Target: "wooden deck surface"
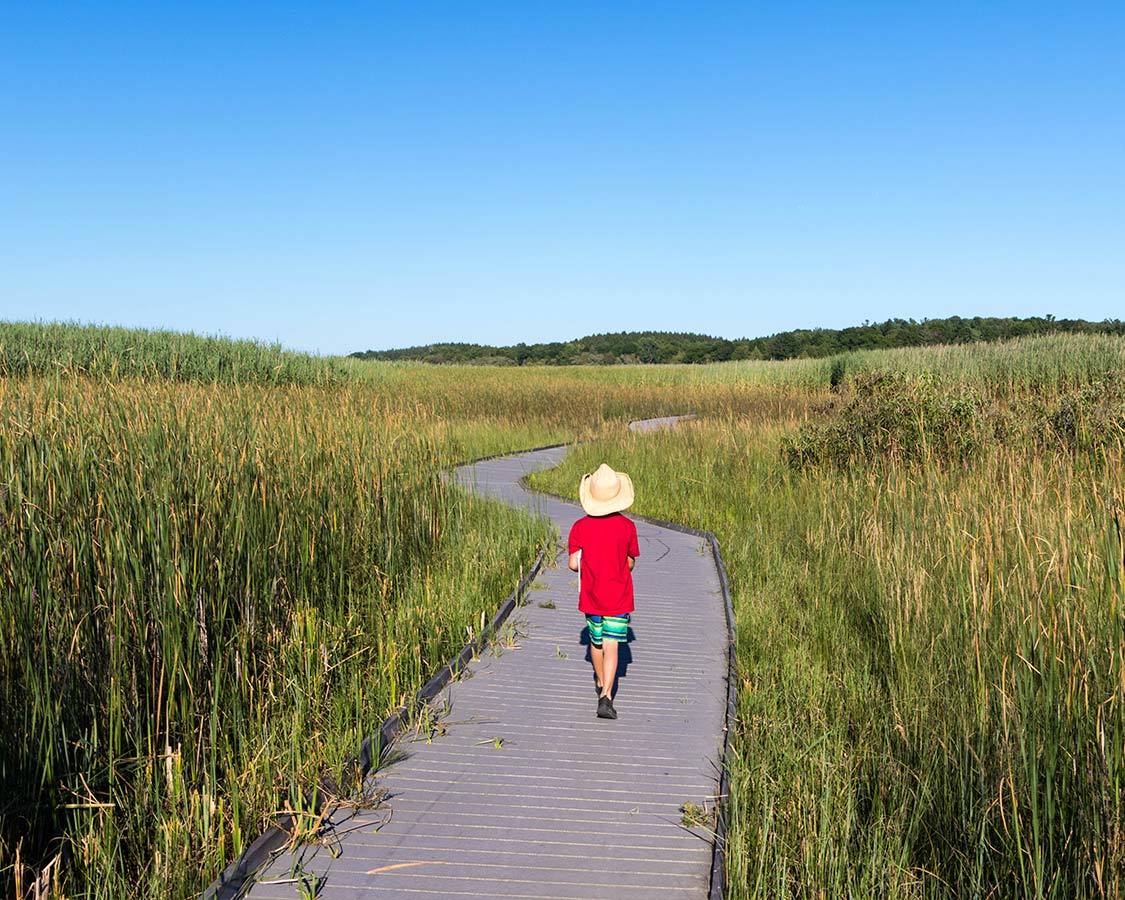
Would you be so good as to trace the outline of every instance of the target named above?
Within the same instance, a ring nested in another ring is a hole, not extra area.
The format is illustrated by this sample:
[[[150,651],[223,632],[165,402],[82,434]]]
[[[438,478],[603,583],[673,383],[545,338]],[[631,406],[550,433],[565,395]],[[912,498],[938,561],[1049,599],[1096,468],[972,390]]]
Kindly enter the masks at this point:
[[[407,733],[396,745],[400,758],[371,777],[387,798],[380,808],[337,816],[335,847],[308,846],[295,855],[284,854],[267,867],[247,896],[260,900],[314,896],[334,900],[375,897],[652,898],[706,897],[709,888],[713,849],[708,831],[682,825],[683,803],[710,804],[717,793],[726,709],[728,632],[717,570],[705,539],[638,521],[641,555],[634,572],[637,605],[629,644],[622,648],[616,721],[600,720],[577,600],[577,575],[566,568],[565,548],[560,547],[556,566],[545,569],[510,620],[518,632],[514,647],[483,654],[442,694],[444,731],[428,741]],[[578,506],[523,491],[518,482],[525,472],[557,464],[566,448],[554,448],[480,462],[457,470],[456,478],[476,491],[550,516],[564,538],[581,511]]]

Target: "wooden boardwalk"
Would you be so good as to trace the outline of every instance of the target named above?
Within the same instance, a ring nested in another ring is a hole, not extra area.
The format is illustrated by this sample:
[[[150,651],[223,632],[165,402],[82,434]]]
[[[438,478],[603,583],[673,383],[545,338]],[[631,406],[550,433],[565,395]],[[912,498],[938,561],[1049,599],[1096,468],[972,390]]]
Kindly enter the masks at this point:
[[[634,573],[637,603],[630,643],[622,648],[616,721],[596,719],[596,698],[577,600],[577,575],[566,568],[565,548],[560,547],[556,566],[545,568],[509,621],[518,629],[517,646],[483,654],[442,694],[444,729],[429,741],[407,734],[395,745],[402,758],[371,776],[387,798],[379,808],[340,816],[335,823],[340,840],[332,847],[308,846],[296,855],[283,854],[265,870],[247,895],[258,900],[316,896],[333,900],[370,897],[671,898],[708,896],[714,849],[707,829],[683,827],[682,804],[711,804],[718,791],[726,714],[728,630],[717,570],[706,539],[637,520],[641,551]],[[576,505],[528,493],[517,482],[527,472],[556,464],[567,451],[554,448],[480,462],[457,470],[457,480],[481,493],[549,516],[564,537],[581,511]]]

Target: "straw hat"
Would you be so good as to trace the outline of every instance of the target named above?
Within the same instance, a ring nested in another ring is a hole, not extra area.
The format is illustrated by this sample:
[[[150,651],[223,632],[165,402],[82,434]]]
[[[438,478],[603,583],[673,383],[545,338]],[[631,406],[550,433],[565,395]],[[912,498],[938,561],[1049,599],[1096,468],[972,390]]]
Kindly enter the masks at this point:
[[[630,477],[622,472],[616,472],[603,462],[593,474],[585,474],[581,480],[579,490],[581,506],[588,515],[599,516],[621,511],[629,507],[634,499],[634,489]]]

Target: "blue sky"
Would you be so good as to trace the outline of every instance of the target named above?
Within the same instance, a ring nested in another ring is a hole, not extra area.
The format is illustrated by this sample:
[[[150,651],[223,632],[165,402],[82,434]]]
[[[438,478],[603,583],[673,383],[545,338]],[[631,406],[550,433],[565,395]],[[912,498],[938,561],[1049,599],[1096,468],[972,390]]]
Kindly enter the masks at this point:
[[[445,340],[536,342],[625,329],[692,330],[735,337],[904,316],[1056,314],[1096,319],[1125,316],[1125,6],[1112,3],[540,3],[211,4],[8,3],[0,17],[0,318],[83,320],[250,336],[326,353]]]

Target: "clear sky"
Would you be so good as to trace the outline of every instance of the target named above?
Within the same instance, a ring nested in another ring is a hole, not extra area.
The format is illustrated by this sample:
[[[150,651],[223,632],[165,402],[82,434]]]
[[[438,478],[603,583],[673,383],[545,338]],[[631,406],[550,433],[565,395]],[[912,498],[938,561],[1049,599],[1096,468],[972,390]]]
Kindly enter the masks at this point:
[[[326,353],[448,340],[531,342],[628,329],[690,330],[735,337],[904,316],[1053,314],[1098,319],[1125,315],[1125,3],[943,2],[834,3],[490,2],[137,4],[115,2],[9,3],[0,10],[0,319],[78,319],[250,336]]]

